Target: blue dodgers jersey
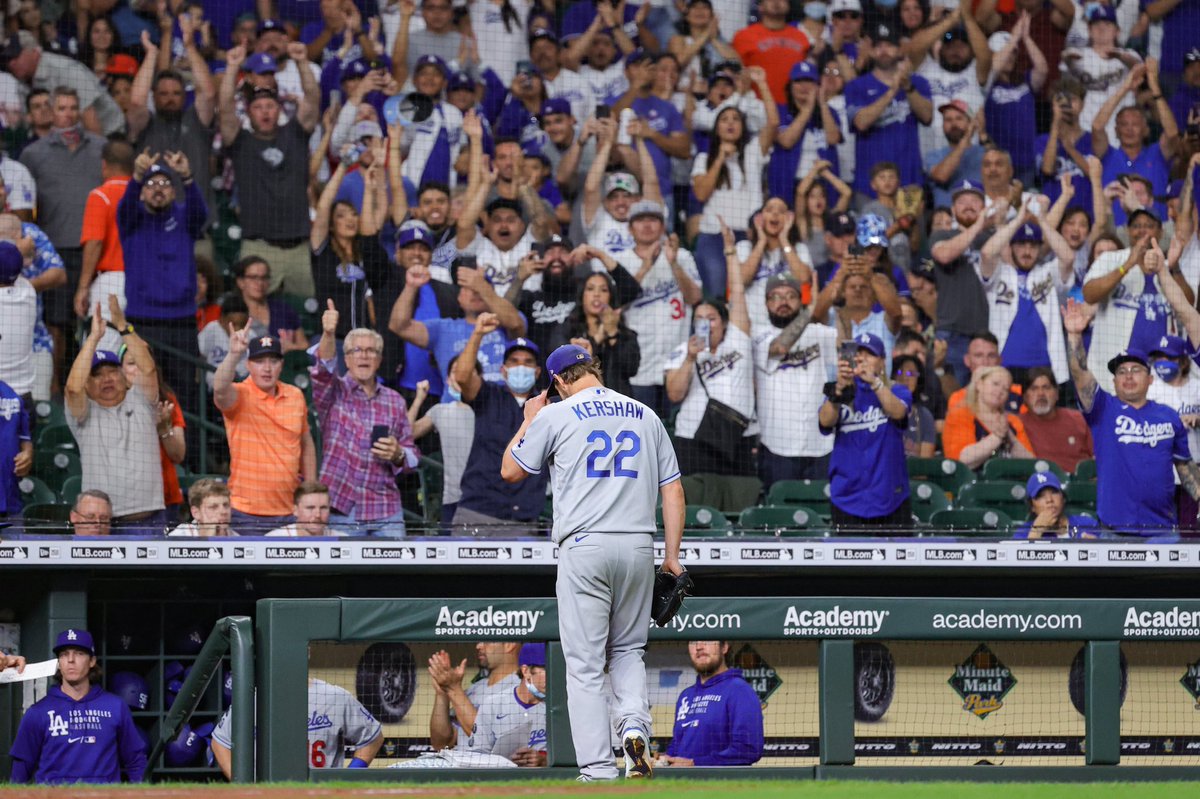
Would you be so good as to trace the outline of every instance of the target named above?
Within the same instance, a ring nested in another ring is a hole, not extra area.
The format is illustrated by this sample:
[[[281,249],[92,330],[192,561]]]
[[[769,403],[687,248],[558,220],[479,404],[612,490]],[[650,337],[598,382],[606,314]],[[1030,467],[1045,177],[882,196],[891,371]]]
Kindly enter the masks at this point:
[[[122,770],[127,774],[131,782],[141,782],[146,764],[144,742],[134,725],[129,709],[123,700],[95,685],[81,701],[67,697],[59,686],[51,686],[44,698],[33,705],[23,716],[10,753],[14,760],[13,781],[24,781],[23,776],[39,784],[92,783],[120,783]]]
[[[669,756],[691,758],[697,766],[727,766],[750,765],[761,759],[764,745],[763,715],[759,698],[739,669],[728,669],[702,684],[699,678],[681,693],[677,701],[673,737],[668,749]]]
[[[868,131],[858,133],[856,140],[856,158],[857,164],[853,188],[871,197],[876,195],[869,185],[871,168],[877,161],[890,160],[899,167],[901,184],[922,183],[924,179],[919,143],[919,123],[906,97],[902,94],[897,94],[882,115]],[[851,124],[858,112],[875,103],[888,90],[887,86],[870,72],[846,84],[845,90],[847,118]],[[931,86],[922,75],[912,75],[912,84],[921,96],[932,100]]]
[[[30,419],[18,394],[6,383],[0,380],[0,464],[5,464],[6,468],[0,469],[0,514],[16,514],[21,511],[22,505],[18,480],[11,466],[15,457],[19,454],[22,442],[31,440]]]
[[[1092,408],[1084,414],[1092,433],[1098,477],[1097,513],[1101,522],[1111,527],[1153,535],[1174,526],[1177,522],[1174,498],[1174,461],[1191,461],[1186,429],[1177,412],[1166,406],[1149,400],[1142,408],[1134,408],[1102,390],[1097,390]]]
[[[910,494],[903,439],[908,417],[893,422],[886,416],[875,393],[868,384],[856,377],[853,406],[839,405],[840,415],[834,432],[836,436],[830,462],[830,500],[843,512],[862,518],[875,518],[888,515],[897,509]],[[892,385],[890,391],[910,409],[912,405],[911,393],[904,386]],[[830,434],[830,430],[822,427],[822,434]]]

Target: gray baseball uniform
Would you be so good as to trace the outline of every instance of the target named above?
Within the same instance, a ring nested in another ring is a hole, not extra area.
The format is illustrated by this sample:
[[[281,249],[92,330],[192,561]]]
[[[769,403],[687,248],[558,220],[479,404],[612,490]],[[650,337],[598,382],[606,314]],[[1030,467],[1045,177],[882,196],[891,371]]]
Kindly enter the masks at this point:
[[[615,779],[618,775],[611,747],[608,709],[601,689],[607,661],[622,735],[636,728],[651,736],[644,655],[650,621],[649,609],[653,586],[653,537],[659,488],[680,478],[674,449],[659,418],[647,406],[606,388],[590,388],[540,411],[511,453],[520,466],[534,475],[550,464],[554,503],[553,539],[561,546],[556,589],[560,621],[560,636],[567,667],[568,706],[574,746],[582,775],[594,779]]]
[[[514,688],[504,693],[490,693],[478,708],[474,730],[467,743],[468,750],[480,753],[499,755],[510,759],[519,748],[527,748],[544,751],[547,745],[545,704],[540,701],[526,706],[517,696]]]
[[[513,673],[501,679],[494,684],[489,684],[487,679],[481,679],[471,684],[466,688],[465,692],[472,705],[477,709],[481,708],[485,701],[491,696],[510,694],[519,683],[520,679],[517,674]],[[456,715],[452,705],[449,711],[450,719],[456,734],[455,748],[459,750],[466,750],[471,731],[464,730]]]
[[[343,766],[345,748],[358,749],[369,743],[382,733],[381,725],[357,699],[344,689],[317,679],[310,679],[308,686],[308,729],[309,765],[315,768],[338,768]],[[228,749],[232,749],[231,730],[231,707],[222,716],[213,732],[213,740]]]

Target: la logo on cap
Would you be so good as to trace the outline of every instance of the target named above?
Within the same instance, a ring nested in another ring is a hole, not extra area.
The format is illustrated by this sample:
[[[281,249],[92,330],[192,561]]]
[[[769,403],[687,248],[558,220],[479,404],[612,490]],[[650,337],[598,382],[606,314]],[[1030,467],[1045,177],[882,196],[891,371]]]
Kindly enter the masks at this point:
[[[67,630],[67,640],[72,641],[77,640],[77,633],[72,629]]]
[[[870,343],[870,340],[867,334],[863,333],[859,338],[860,343]]]
[[[1046,483],[1047,481],[1045,474],[1039,472],[1036,476],[1038,483]]]

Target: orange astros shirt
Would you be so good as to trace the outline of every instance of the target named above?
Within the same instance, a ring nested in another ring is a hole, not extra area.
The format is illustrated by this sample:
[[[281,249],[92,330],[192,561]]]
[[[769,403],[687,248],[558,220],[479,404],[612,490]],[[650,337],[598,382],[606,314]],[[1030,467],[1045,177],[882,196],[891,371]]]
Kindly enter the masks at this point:
[[[91,191],[86,202],[80,241],[81,245],[90,241],[102,241],[102,251],[96,267],[97,272],[124,272],[123,252],[116,221],[117,207],[127,188],[130,177],[112,178]]]
[[[786,90],[791,67],[806,58],[812,45],[806,33],[790,25],[778,30],[770,30],[760,22],[738,31],[731,43],[745,66],[759,66],[765,70],[774,101],[778,104],[787,102]]]

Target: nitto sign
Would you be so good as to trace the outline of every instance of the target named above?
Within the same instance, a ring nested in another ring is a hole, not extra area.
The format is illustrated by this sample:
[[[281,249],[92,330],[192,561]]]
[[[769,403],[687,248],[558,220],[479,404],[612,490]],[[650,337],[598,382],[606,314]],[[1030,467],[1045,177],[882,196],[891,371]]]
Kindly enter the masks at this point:
[[[1005,695],[1016,685],[1017,681],[1010,672],[989,649],[986,644],[980,644],[974,652],[961,664],[955,668],[955,672],[948,682],[962,700],[962,710],[982,719],[1001,709]]]

